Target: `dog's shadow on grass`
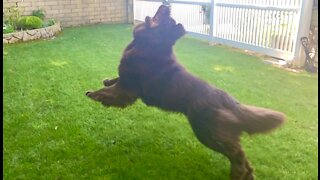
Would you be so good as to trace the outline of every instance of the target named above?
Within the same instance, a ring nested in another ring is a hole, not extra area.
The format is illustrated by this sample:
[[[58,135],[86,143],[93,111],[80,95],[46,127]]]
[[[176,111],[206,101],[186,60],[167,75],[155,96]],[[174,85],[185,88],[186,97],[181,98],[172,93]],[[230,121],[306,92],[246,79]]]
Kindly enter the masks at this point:
[[[137,138],[133,138],[129,141],[121,142],[122,141],[117,142],[112,140],[109,143],[109,148],[99,148],[101,152],[94,151],[87,153],[87,160],[97,165],[96,169],[103,169],[107,174],[111,174],[116,179],[196,179],[229,179],[229,165],[226,159],[217,153],[208,154],[205,150],[198,151],[194,149],[190,150],[186,150],[191,147],[182,143],[172,145],[172,149],[165,147],[164,143],[152,143],[148,145],[141,143],[141,139]],[[140,146],[133,145],[140,142]],[[182,148],[176,146],[186,146]]]
[[[84,158],[78,164],[88,172],[92,172],[88,176],[93,176],[110,177],[113,179],[211,179],[229,179],[229,163],[227,159],[218,153],[208,149],[198,142],[193,133],[186,119],[182,115],[163,112],[155,108],[148,107],[148,111],[145,110],[146,106],[139,102],[138,104],[123,110],[119,110],[115,108],[103,109],[106,117],[102,120],[88,121],[87,126],[82,128],[81,136],[87,138],[75,149],[82,149],[77,153]],[[95,117],[99,119],[102,117]]]

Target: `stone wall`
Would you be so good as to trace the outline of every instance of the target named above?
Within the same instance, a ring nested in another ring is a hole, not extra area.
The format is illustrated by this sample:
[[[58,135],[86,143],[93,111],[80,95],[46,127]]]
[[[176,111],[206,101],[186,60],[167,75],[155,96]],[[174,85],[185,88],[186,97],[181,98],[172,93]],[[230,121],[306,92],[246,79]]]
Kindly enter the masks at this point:
[[[3,4],[5,8],[14,5],[19,4],[17,6],[23,10],[23,15],[30,15],[33,10],[42,9],[46,10],[46,18],[48,19],[52,18],[57,20],[61,22],[61,27],[76,26],[89,24],[102,23],[131,23],[133,18],[131,17],[133,0],[4,0]]]
[[[5,34],[3,34],[3,44],[10,44],[23,41],[27,41],[39,39],[48,38],[52,37],[59,33],[61,30],[60,23],[57,23],[53,25],[48,27],[37,29],[21,31]]]

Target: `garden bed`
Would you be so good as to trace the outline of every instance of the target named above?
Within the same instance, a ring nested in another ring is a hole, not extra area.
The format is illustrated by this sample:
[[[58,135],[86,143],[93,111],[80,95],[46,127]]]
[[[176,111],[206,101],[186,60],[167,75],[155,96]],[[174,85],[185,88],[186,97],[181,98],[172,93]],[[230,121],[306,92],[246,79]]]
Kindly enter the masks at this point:
[[[60,23],[58,22],[53,25],[48,27],[37,29],[20,31],[6,34],[3,34],[3,44],[10,44],[23,41],[27,41],[39,39],[49,38],[54,36],[60,32],[61,30]]]

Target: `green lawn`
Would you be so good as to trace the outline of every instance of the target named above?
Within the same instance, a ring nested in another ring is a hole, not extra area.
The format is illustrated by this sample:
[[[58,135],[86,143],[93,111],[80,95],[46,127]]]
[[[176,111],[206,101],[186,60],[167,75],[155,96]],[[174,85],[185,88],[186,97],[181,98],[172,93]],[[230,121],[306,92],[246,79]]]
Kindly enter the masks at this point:
[[[4,46],[3,78],[4,82],[3,94],[4,98],[3,120],[4,142],[3,149],[4,179],[165,179],[195,179],[199,180],[212,179],[229,179],[229,163],[225,157],[206,148],[197,141],[185,117],[181,114],[169,113],[145,105],[140,101],[126,109],[106,108],[84,96],[85,90],[102,88],[102,78],[117,76],[117,68],[123,49],[131,41],[132,27],[128,25],[97,25],[77,28],[65,28],[57,38]],[[287,123],[272,134],[249,136],[245,134],[242,138],[242,144],[255,170],[256,179],[271,180],[318,179],[318,76],[305,73],[295,73],[282,70],[266,64],[256,57],[247,55],[229,48],[208,46],[205,42],[186,37],[177,42],[175,48],[176,54],[181,63],[193,74],[230,93],[243,103],[270,108],[284,112],[287,116]]]

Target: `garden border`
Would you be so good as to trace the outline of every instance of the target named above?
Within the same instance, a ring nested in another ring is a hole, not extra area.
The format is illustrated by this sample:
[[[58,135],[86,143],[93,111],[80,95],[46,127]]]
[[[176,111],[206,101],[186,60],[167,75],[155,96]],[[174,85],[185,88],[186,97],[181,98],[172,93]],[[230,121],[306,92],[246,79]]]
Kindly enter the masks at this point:
[[[3,44],[10,44],[23,41],[23,42],[33,40],[40,39],[49,38],[54,36],[61,31],[61,29],[60,22],[57,22],[53,25],[48,27],[37,29],[21,31],[5,34],[3,34]]]

